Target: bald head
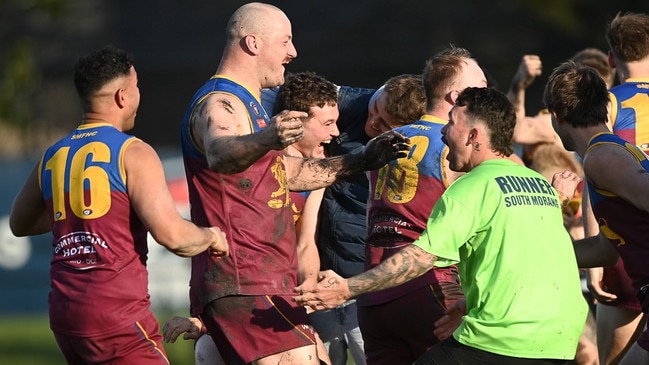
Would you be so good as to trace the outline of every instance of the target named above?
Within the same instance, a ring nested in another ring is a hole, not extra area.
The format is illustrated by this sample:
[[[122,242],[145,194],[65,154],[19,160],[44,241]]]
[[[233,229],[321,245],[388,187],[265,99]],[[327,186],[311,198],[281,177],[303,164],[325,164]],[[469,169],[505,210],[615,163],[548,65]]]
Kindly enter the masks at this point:
[[[229,20],[226,29],[226,35],[229,42],[235,42],[249,34],[258,34],[263,35],[269,29],[273,29],[271,24],[275,24],[278,18],[287,18],[285,14],[278,8],[272,5],[256,2],[243,5],[235,11]]]

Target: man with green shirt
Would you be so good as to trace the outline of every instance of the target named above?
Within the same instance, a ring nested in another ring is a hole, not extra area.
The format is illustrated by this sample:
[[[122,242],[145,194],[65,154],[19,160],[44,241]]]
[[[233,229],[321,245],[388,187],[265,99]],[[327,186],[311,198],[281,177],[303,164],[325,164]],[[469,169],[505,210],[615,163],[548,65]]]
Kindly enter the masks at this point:
[[[449,337],[418,358],[415,364],[558,364],[574,358],[588,309],[582,295],[577,265],[570,237],[564,227],[561,210],[562,201],[557,192],[540,174],[507,159],[514,152],[511,141],[516,120],[514,108],[502,92],[487,88],[468,88],[461,93],[449,115],[449,123],[442,129],[443,141],[450,147],[447,159],[452,170],[467,173],[448,188],[434,207],[425,231],[411,246],[403,249],[371,270],[347,279],[342,278],[332,271],[322,272],[318,285],[297,287],[295,301],[315,309],[332,308],[350,298],[401,284],[421,275],[434,266],[458,265],[466,301],[448,309],[447,316],[438,322],[437,334]]]

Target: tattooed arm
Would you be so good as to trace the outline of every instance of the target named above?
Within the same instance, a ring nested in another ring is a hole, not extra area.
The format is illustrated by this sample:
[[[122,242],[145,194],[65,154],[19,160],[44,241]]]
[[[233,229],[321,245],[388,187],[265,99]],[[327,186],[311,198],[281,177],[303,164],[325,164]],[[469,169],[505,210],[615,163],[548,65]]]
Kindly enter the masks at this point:
[[[417,246],[409,245],[375,267],[358,275],[345,279],[330,270],[321,273],[319,284],[309,287],[302,285],[297,287],[294,291],[300,294],[292,299],[301,305],[308,306],[316,310],[334,308],[349,299],[365,293],[374,292],[400,285],[422,275],[431,269],[437,257],[428,253]]]
[[[289,188],[294,191],[314,190],[331,185],[337,178],[349,176],[360,172],[378,169],[390,161],[402,157],[406,157],[410,148],[408,138],[394,131],[389,131],[370,140],[364,148],[358,152],[323,159],[317,158],[307,158],[285,157],[286,163]]]
[[[302,138],[303,129],[301,118],[306,117],[306,113],[295,111],[284,111],[275,116],[268,127],[257,133],[252,133],[247,109],[241,100],[229,94],[216,93],[211,95],[197,106],[191,120],[191,128],[192,136],[199,149],[204,150],[209,165],[212,170],[223,173],[235,173],[244,171],[258,160],[270,150],[281,150]]]

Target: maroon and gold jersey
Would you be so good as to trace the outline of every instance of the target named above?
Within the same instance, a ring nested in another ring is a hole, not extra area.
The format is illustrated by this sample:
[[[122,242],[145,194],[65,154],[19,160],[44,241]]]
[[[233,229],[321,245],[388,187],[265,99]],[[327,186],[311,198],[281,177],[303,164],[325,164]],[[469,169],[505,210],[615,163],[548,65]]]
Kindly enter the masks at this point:
[[[605,191],[594,186],[589,181],[588,189],[592,205],[593,212],[598,222],[601,231],[614,245],[624,263],[624,267],[632,282],[633,286],[636,291],[644,285],[649,284],[649,239],[649,213],[638,208],[624,199],[608,191]],[[601,133],[594,136],[589,143],[588,151],[599,144],[614,144],[622,147],[635,157],[638,163],[638,170],[644,170],[649,172],[649,160],[640,148],[611,133]]]
[[[411,140],[411,148],[407,157],[391,161],[380,169],[370,172],[370,197],[368,205],[368,236],[366,244],[365,268],[369,269],[381,263],[419,237],[425,228],[434,204],[444,192],[448,184],[442,164],[448,150],[441,140],[441,129],[447,121],[425,114],[420,121],[394,129]],[[397,287],[364,295],[358,300],[359,305],[373,305],[386,302],[429,284],[444,281],[457,282],[457,269],[454,265],[446,268],[437,267],[419,277]]]
[[[240,173],[228,174],[217,173],[209,169],[205,154],[192,140],[189,121],[197,106],[208,96],[215,93],[226,93],[238,97],[247,107],[252,131],[256,132],[266,127],[269,122],[267,114],[257,99],[244,87],[229,79],[216,76],[209,80],[197,91],[185,115],[181,131],[181,141],[190,199],[192,220],[199,226],[218,226],[226,233],[229,245],[230,256],[222,258],[214,258],[207,251],[192,258],[191,294],[193,314],[199,314],[205,305],[215,299],[230,295],[259,295],[290,294],[296,285],[297,260],[295,227],[282,151],[270,151],[246,170]]]
[[[146,268],[147,252],[147,231],[131,207],[126,186],[126,178],[123,163],[123,154],[127,147],[135,138],[119,131],[108,123],[84,124],[56,143],[46,151],[40,163],[39,181],[52,224],[53,242],[53,255],[51,263],[51,289],[49,300],[51,328],[58,333],[74,336],[90,336],[109,333],[143,318],[147,315],[150,304],[147,285],[148,277]]]

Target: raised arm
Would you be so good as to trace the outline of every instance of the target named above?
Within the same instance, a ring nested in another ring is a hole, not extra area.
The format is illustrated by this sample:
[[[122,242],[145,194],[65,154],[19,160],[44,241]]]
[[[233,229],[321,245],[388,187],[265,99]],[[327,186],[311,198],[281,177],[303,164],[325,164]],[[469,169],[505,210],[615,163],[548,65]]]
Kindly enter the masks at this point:
[[[389,131],[378,136],[369,141],[365,147],[356,152],[328,158],[298,158],[285,156],[289,188],[294,191],[314,190],[331,185],[338,178],[352,175],[362,171],[368,171],[378,169],[390,161],[398,158],[405,157],[410,148],[408,138],[394,131]]]
[[[542,63],[540,57],[537,55],[524,55],[522,58],[518,68],[511,81],[507,96],[514,106],[518,121],[522,120],[526,115],[525,104],[525,91],[542,72]]]
[[[214,255],[223,256],[228,254],[228,247],[225,235],[218,227],[206,228],[201,228],[186,220],[179,214],[167,186],[162,165],[158,156],[151,146],[137,139],[127,147],[123,161],[126,173],[127,189],[133,209],[149,230],[156,241],[172,252],[180,256],[193,256],[209,248]]]
[[[210,167],[214,171],[227,174],[241,172],[245,170],[271,150],[281,150],[302,138],[303,129],[301,119],[307,116],[305,112],[291,111],[283,111],[273,118],[269,126],[260,132],[252,133],[247,110],[240,99],[228,94],[216,93],[211,95],[198,105],[191,121],[191,129],[193,138],[199,148],[204,150]]]

